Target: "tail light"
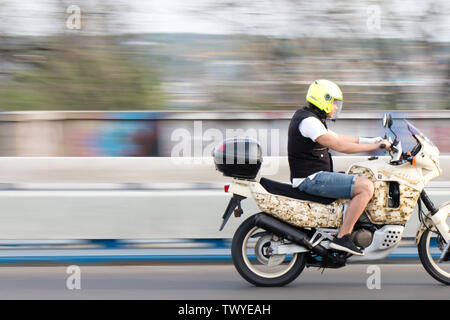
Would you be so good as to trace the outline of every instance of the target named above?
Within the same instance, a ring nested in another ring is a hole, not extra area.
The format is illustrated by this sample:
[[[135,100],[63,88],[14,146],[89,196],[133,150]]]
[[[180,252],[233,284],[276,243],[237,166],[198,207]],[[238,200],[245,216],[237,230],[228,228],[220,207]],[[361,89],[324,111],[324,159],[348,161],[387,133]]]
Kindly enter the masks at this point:
[[[224,187],[224,191],[227,193],[229,189],[230,185],[225,185]]]

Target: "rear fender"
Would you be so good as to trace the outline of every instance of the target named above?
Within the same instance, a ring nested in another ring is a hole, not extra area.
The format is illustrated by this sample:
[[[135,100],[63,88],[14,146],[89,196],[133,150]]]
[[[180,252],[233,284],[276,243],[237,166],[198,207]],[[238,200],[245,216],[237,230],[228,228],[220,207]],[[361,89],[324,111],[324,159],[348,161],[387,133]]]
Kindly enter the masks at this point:
[[[237,194],[243,196],[247,198],[253,198],[253,193],[267,194],[268,193],[266,189],[264,189],[260,183],[255,181],[246,180],[234,179],[231,184],[229,190],[230,193]]]
[[[251,181],[234,179],[231,184],[229,189],[228,192],[233,194],[234,196],[235,194],[248,198],[252,197],[252,193],[250,187]]]
[[[234,193],[228,204],[223,215],[223,221],[218,231],[222,231],[230,217],[232,212],[238,207],[238,210],[242,213],[241,205],[240,203],[243,199],[247,198],[245,197]]]
[[[252,192],[254,191],[267,193],[267,192],[258,182],[246,180],[237,179],[233,179],[232,183],[229,188],[228,192],[233,194],[223,215],[223,220],[222,224],[219,229],[219,231],[222,231],[235,208],[238,207],[239,214],[242,214],[242,210],[240,204],[241,201],[246,198],[253,198]]]

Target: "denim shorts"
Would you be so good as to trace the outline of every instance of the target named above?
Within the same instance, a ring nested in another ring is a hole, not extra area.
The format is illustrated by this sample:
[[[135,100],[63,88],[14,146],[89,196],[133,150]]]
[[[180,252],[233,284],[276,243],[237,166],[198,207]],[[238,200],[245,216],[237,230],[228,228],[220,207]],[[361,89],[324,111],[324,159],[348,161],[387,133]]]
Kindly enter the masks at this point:
[[[330,172],[320,171],[311,179],[310,177],[306,178],[298,187],[299,190],[309,194],[330,198],[353,198],[353,193],[354,185],[356,178],[356,176],[335,172]]]

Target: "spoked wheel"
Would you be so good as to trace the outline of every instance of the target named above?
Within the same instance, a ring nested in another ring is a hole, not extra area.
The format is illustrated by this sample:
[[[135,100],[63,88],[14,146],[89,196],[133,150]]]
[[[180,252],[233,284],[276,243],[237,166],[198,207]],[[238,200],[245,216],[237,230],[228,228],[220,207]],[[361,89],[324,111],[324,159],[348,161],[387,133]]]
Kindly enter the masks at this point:
[[[423,265],[426,270],[432,277],[441,282],[447,285],[450,285],[450,261],[442,262],[439,261],[446,243],[442,237],[437,233],[427,229],[422,235],[418,245],[418,251],[420,259]]]
[[[273,246],[281,244],[286,240],[278,238],[277,236],[255,226],[253,217],[250,217],[240,225],[233,238],[232,245],[232,257],[234,265],[241,276],[249,282],[257,286],[282,286],[289,283],[298,277],[305,267],[306,261],[306,253],[280,254],[273,254]]]

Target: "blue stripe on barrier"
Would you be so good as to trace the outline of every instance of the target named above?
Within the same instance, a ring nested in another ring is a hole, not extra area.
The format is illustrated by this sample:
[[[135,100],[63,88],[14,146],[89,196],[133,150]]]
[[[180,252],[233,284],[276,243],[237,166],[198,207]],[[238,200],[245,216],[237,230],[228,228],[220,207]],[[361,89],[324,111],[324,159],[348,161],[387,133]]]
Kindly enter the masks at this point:
[[[192,254],[190,255],[120,255],[84,256],[28,256],[0,257],[0,264],[40,263],[63,263],[96,264],[103,263],[126,262],[165,262],[163,261],[172,262],[231,262],[231,255],[227,254],[221,255],[216,254],[206,255],[200,255]],[[418,259],[418,254],[392,254],[383,260],[398,259]],[[433,256],[433,258],[439,258],[439,256]]]
[[[171,255],[155,256],[135,255],[125,256],[119,255],[121,256],[44,256],[22,257],[0,257],[0,264],[8,264],[29,263],[33,262],[38,263],[81,263],[79,264],[88,263],[96,263],[94,264],[102,263],[125,262],[144,262],[167,261],[189,262],[206,261],[204,262],[213,261],[220,261],[227,262],[231,261],[231,255]]]
[[[28,241],[21,243],[4,242],[1,246],[7,249],[0,249],[0,264],[41,263],[88,263],[141,262],[170,261],[186,262],[195,261],[211,262],[216,261],[230,262],[232,260],[230,251],[231,239],[181,239],[175,240],[165,239],[143,241],[103,239],[101,240],[83,240],[83,244],[77,241],[78,249],[71,250],[65,246],[71,243],[58,243],[52,244],[40,241]],[[408,245],[399,247],[384,260],[399,259],[418,259],[417,250],[415,246]],[[143,244],[158,244],[158,246],[145,249],[138,249]],[[85,244],[89,244],[90,248],[79,249]],[[165,243],[169,246],[165,248],[159,246]],[[434,259],[440,257],[433,254]],[[192,247],[185,246],[192,243]],[[178,248],[178,244],[183,245]]]

